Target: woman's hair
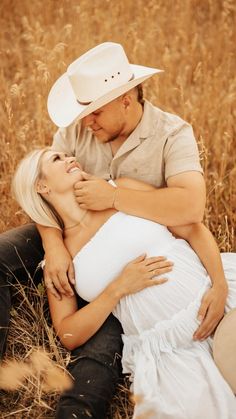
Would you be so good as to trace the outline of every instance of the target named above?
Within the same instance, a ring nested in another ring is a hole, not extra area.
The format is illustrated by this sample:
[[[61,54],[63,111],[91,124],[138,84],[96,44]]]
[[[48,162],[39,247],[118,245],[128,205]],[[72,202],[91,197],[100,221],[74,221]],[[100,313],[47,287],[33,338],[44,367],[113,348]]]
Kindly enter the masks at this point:
[[[42,177],[41,163],[42,157],[50,148],[45,148],[41,149],[37,149],[28,154],[20,163],[17,168],[12,183],[12,191],[15,198],[21,207],[32,220],[37,223],[45,226],[63,229],[63,223],[56,211],[50,203],[44,199],[42,195],[37,192],[37,183]]]

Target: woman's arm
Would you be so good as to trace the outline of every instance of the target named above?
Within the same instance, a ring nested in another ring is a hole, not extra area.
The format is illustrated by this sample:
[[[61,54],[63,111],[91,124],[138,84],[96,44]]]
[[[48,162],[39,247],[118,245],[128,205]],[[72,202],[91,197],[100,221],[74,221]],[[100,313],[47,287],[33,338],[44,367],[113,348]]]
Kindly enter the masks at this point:
[[[50,311],[54,328],[62,343],[67,349],[72,350],[86,342],[91,337],[96,333],[122,297],[126,295],[133,294],[149,286],[162,284],[168,280],[164,279],[151,279],[158,274],[160,257],[145,258],[146,256],[142,255],[127,265],[116,279],[105,288],[105,289],[96,299],[78,311],[76,296],[70,298],[63,295],[60,302],[55,296],[48,292],[48,296]]]

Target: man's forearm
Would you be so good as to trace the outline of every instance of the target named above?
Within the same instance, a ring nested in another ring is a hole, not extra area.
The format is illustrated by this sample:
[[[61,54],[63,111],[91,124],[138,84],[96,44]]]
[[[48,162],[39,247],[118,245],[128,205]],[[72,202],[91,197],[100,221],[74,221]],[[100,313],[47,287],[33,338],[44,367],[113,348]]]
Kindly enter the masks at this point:
[[[218,247],[211,232],[201,223],[197,224],[169,229],[173,232],[179,236],[187,240],[195,252],[199,257],[202,263],[206,269],[210,277],[213,286],[222,287],[222,290],[228,287],[224,275],[223,267]]]
[[[138,180],[126,178],[119,178],[115,181],[118,187],[115,191],[113,186],[104,180],[84,173],[84,180],[75,184],[75,197],[81,208],[90,210],[99,211],[114,207],[119,211],[151,220],[167,226],[172,226],[196,223],[202,221],[205,205],[205,183],[201,173],[191,171],[178,174],[167,179],[167,186],[159,189]]]
[[[202,215],[197,206],[193,205],[193,198],[190,191],[186,188],[172,187],[158,189],[154,189],[151,191],[132,190],[119,187],[116,192],[114,205],[117,210],[133,215],[149,219],[164,225],[173,226],[196,223],[201,221]]]

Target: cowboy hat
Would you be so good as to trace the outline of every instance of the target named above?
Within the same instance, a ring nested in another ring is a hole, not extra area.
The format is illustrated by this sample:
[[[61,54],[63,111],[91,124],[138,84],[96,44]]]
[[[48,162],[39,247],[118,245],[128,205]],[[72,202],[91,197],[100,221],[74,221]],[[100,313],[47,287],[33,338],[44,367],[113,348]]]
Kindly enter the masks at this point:
[[[225,379],[228,383],[234,393],[236,394],[236,309],[232,309],[229,313],[225,315],[221,322],[219,324],[214,335],[213,344],[213,354],[214,360],[221,373]]]
[[[69,65],[67,71],[55,82],[50,91],[47,104],[50,117],[55,124],[60,127],[65,127],[69,125],[76,119],[81,119],[128,91],[156,73],[161,72],[162,70],[138,65],[130,64],[123,48],[120,44],[109,42],[105,42],[91,49]]]

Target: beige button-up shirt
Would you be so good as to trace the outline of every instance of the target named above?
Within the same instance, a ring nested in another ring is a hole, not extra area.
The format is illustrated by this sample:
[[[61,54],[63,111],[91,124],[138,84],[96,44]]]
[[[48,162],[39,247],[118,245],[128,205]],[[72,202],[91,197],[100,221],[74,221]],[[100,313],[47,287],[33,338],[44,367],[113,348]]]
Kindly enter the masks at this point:
[[[82,166],[84,171],[96,175],[105,179],[124,177],[134,178],[151,184],[157,187],[164,187],[168,178],[177,174],[189,171],[197,171],[202,172],[199,160],[199,155],[197,146],[191,126],[186,122],[177,116],[163,111],[145,100],[143,117],[140,122],[132,133],[122,145],[113,157],[109,142],[102,144],[86,128],[82,130],[80,122],[75,122],[66,128],[61,128],[55,133],[53,144],[53,148],[58,151],[62,151],[75,156]]]

